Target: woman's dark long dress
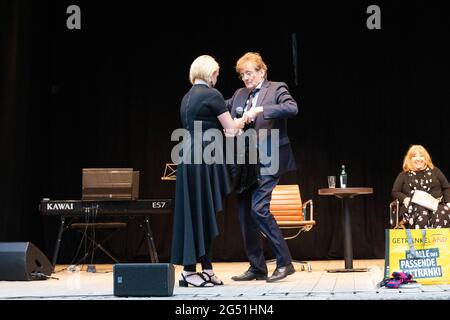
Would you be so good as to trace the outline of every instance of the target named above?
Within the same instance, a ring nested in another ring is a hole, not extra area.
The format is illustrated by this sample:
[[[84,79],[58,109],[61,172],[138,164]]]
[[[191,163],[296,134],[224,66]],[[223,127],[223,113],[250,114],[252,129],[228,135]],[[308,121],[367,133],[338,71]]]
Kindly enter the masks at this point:
[[[193,164],[181,163],[177,167],[175,205],[174,214],[171,259],[172,263],[185,266],[198,263],[198,258],[205,255],[205,248],[208,248],[212,241],[219,233],[215,214],[223,210],[222,200],[231,190],[231,183],[227,166],[224,162],[220,163],[205,164],[202,157],[202,164]],[[196,84],[191,89],[182,99],[180,113],[183,127],[189,131],[192,138],[190,147],[193,154],[194,140],[194,121],[201,121],[202,133],[209,129],[218,129],[222,136],[223,130],[217,116],[228,111],[223,97],[219,91],[202,84]],[[201,142],[203,149],[211,142]]]

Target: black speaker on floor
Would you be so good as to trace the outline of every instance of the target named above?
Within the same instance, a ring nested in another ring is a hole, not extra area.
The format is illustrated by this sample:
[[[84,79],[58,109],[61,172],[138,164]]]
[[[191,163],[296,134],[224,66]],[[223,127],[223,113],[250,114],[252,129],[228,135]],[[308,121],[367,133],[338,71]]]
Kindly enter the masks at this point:
[[[36,246],[29,242],[0,242],[0,280],[13,281],[19,281],[40,280],[47,279],[47,276],[51,275],[53,268],[49,260]]]
[[[113,266],[114,282],[113,291],[115,296],[134,296],[145,297],[156,296],[161,297],[173,295],[174,285],[175,269],[172,264],[162,263],[131,263],[129,264],[117,264]]]

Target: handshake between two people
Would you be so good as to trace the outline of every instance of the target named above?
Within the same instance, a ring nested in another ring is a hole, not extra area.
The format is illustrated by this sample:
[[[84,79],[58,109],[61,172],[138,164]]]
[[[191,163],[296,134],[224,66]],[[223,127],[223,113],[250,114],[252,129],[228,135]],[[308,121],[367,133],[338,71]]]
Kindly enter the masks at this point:
[[[243,108],[238,108],[236,114],[237,114],[236,118],[233,119],[233,128],[228,129],[224,129],[225,135],[225,136],[229,137],[233,136],[237,136],[241,135],[244,131],[243,130],[246,124],[248,124],[255,120],[258,115],[263,112],[263,107],[255,107],[253,108],[252,108],[248,111],[244,112]]]
[[[255,119],[259,114],[263,112],[263,108],[262,106],[258,106],[253,108],[252,108],[244,113],[243,117],[246,117],[246,122],[247,124],[255,120]]]
[[[233,118],[234,124],[234,128],[232,129],[224,129],[226,137],[227,136],[235,136],[239,135],[243,133],[242,129],[246,126],[245,125],[250,123],[254,121],[259,114],[263,112],[263,107],[259,106],[260,107],[255,107],[250,109],[250,110],[243,113],[244,114],[238,112],[237,117]]]
[[[238,117],[234,118],[235,127],[240,129],[244,128],[245,124],[249,124],[249,123],[253,122],[258,115],[263,112],[263,108],[262,106],[258,106],[258,107],[251,108],[251,109],[245,112],[240,116],[238,114]]]

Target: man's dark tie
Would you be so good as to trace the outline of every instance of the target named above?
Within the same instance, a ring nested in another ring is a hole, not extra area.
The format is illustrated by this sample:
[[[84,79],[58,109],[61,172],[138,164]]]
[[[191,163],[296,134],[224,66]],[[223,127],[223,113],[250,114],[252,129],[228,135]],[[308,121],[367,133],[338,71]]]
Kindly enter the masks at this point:
[[[260,90],[259,88],[256,89],[250,92],[248,99],[247,110],[248,111],[252,108],[253,104],[253,100],[255,96]]]
[[[244,164],[238,164],[232,168],[232,173],[233,179],[234,189],[236,193],[240,194],[246,190],[248,190],[260,181],[260,168],[259,163],[253,164],[249,163],[249,147],[250,139],[244,139],[245,146],[242,151],[242,149],[236,152],[238,158],[244,159]],[[249,93],[247,105],[247,111],[251,110],[253,103],[253,99],[260,89],[258,88]],[[250,128],[254,128],[254,123],[245,124],[244,131],[248,130]],[[252,135],[255,135],[257,132],[253,131]]]

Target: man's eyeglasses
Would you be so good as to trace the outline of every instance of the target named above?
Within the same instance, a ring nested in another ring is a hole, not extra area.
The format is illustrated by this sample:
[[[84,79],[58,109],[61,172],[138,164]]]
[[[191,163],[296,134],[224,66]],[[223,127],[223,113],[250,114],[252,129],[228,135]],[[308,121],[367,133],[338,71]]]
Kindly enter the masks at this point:
[[[238,78],[242,80],[245,76],[250,77],[251,77],[258,71],[256,70],[252,71],[247,71],[243,73],[240,73],[238,77]]]

